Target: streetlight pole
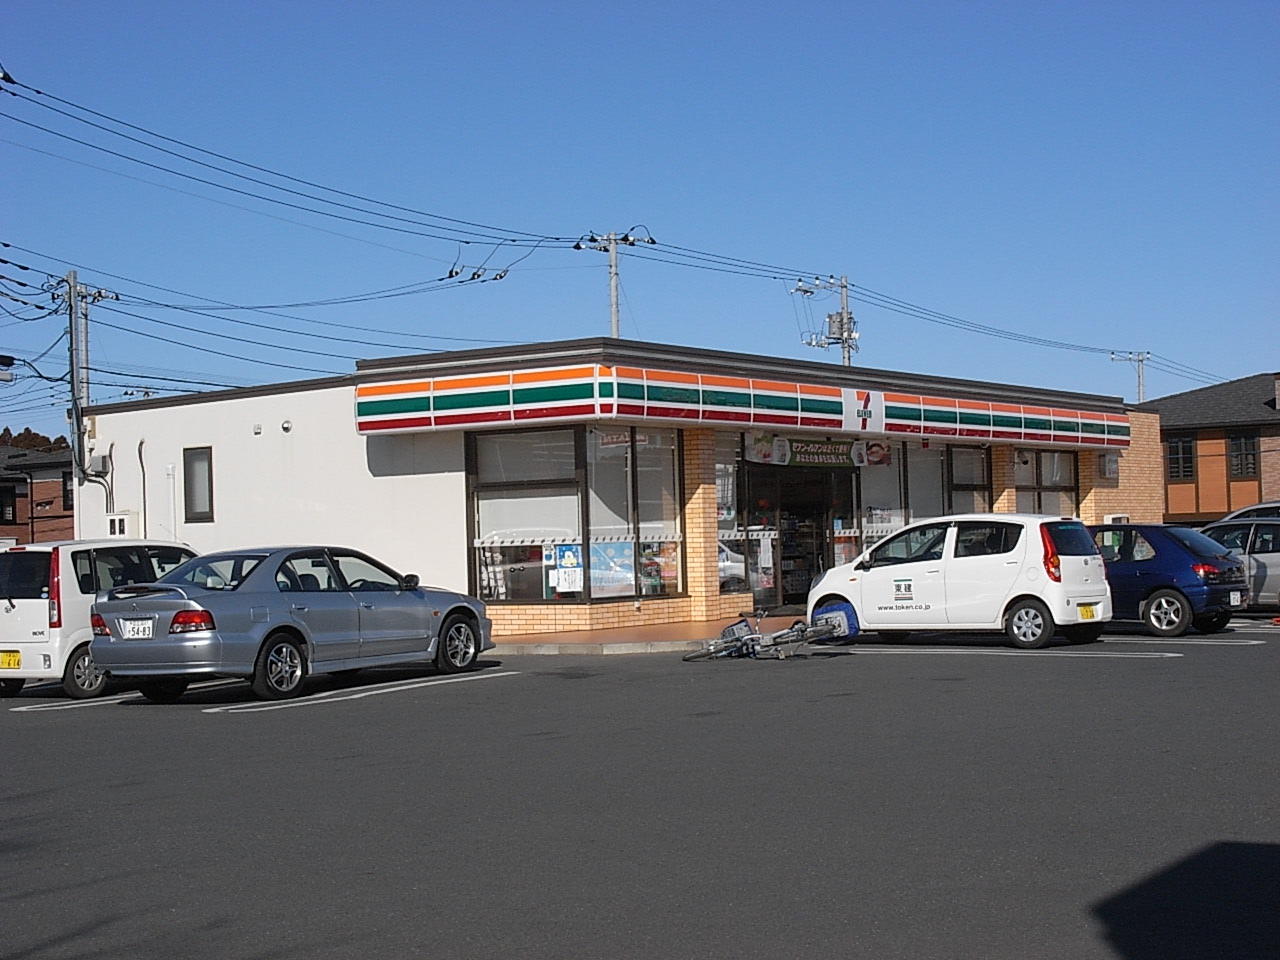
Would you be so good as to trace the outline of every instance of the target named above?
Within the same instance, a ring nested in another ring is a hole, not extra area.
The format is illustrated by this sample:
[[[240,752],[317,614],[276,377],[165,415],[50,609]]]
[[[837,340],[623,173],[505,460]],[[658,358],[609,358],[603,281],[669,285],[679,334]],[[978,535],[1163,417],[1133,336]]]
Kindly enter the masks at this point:
[[[634,231],[644,225],[637,225],[621,235],[611,232],[602,236],[591,233],[574,244],[573,249],[578,250],[590,249],[609,253],[610,302],[611,310],[611,338],[620,338],[618,249],[619,244],[634,246],[638,243],[654,245],[657,241],[649,234],[646,227],[644,236],[635,236]]]

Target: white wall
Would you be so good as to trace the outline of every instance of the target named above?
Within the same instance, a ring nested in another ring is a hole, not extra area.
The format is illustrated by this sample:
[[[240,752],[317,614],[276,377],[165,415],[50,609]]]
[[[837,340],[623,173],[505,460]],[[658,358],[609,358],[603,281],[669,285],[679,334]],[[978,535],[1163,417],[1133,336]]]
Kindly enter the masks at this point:
[[[148,537],[186,541],[201,553],[225,548],[314,543],[350,546],[366,552],[404,573],[417,573],[424,583],[466,590],[467,560],[464,449],[462,432],[363,437],[355,431],[353,388],[335,388],[97,415],[93,421],[90,454],[112,453],[115,512],[136,512],[135,531],[141,536],[144,507],[138,447],[141,440],[146,483],[145,521]],[[214,522],[185,523],[183,492],[183,447],[212,447]],[[102,487],[90,483],[77,486],[77,512],[81,537],[107,536],[106,497]]]

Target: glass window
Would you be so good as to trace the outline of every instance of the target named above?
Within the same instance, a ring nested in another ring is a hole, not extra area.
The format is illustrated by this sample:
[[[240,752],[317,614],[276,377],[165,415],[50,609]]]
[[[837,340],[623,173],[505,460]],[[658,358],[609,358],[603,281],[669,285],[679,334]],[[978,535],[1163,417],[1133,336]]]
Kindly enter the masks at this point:
[[[400,590],[402,586],[399,576],[388,568],[374,562],[368,558],[357,554],[338,552],[330,552],[331,559],[347,589],[356,592],[387,592]]]
[[[1152,559],[1156,556],[1156,551],[1153,545],[1138,531],[1134,531],[1132,559],[1136,562],[1146,561]]]
[[[477,493],[477,535],[480,544],[507,544],[581,541],[581,521],[578,495],[575,487],[533,488],[482,490]]]
[[[1224,549],[1222,545],[1196,530],[1179,527],[1171,527],[1166,529],[1171,537],[1182,543],[1195,554],[1200,557],[1210,558],[1222,555]]]
[[[590,429],[587,433],[588,486],[590,493],[589,512],[592,542],[606,542],[609,538],[633,539],[633,521],[631,471],[631,431],[627,428],[609,430]]]
[[[745,529],[741,525],[738,509],[738,467],[741,435],[737,433],[719,433],[716,437],[716,482],[719,582],[721,594],[744,592],[750,589],[747,573],[747,545]]]
[[[69,471],[62,472],[62,511],[74,511],[74,484],[73,473]]]
[[[1063,556],[1098,556],[1099,552],[1097,545],[1085,526],[1077,521],[1045,522],[1042,527],[1047,531],[1057,553]]]
[[[158,546],[148,546],[143,548],[150,558],[157,577],[163,576],[173,569],[195,556],[192,551],[180,547]]]
[[[1243,553],[1248,544],[1249,537],[1252,527],[1248,522],[1241,524],[1225,524],[1220,526],[1205,528],[1203,533],[1220,544],[1227,549]]]
[[[680,555],[682,537],[678,461],[678,434],[673,430],[636,430],[635,450],[641,593],[645,595],[669,595],[678,593],[682,590]]]
[[[277,588],[284,592],[341,592],[344,588],[326,558],[321,554],[316,554],[294,556],[282,563],[277,572],[276,579]]]
[[[1014,523],[965,521],[957,523],[957,533],[954,557],[967,557],[1001,555],[1011,552],[1019,542],[1023,528],[1020,524]]]
[[[161,578],[160,582],[186,584],[209,589],[235,590],[244,580],[265,558],[261,553],[240,555],[221,555],[210,558],[196,558],[183,564]]]
[[[183,449],[185,522],[212,522],[214,518],[213,509],[213,484],[211,447]]]
[[[1166,465],[1167,479],[1171,481],[1195,480],[1195,440],[1189,436],[1181,438],[1170,438],[1166,443]]]
[[[944,450],[936,447],[927,448],[908,446],[907,451],[907,484],[911,520],[923,519],[947,513],[944,503]]]
[[[1255,528],[1253,540],[1250,550],[1251,554],[1273,553],[1280,552],[1280,524],[1258,523]]]
[[[152,582],[157,578],[151,560],[142,547],[112,547],[93,550],[94,567],[97,579],[97,590],[105,590],[133,584]]]
[[[16,523],[16,488],[11,485],[0,486],[0,523],[9,524]]]
[[[949,493],[950,513],[967,513],[990,512],[989,456],[988,450],[977,447],[948,447],[948,456],[950,483]]]
[[[1076,455],[1073,451],[1031,450],[1022,449],[1014,451],[1014,477],[1016,489],[1016,510],[1021,513],[1040,514],[1072,518],[1076,513],[1078,500],[1076,486]]]
[[[858,468],[860,485],[863,543],[870,546],[901,528],[906,522],[902,492],[901,469],[901,447],[889,441],[867,441],[867,465]]]
[[[1258,434],[1236,434],[1228,436],[1228,456],[1229,474],[1231,478],[1253,478],[1258,476]]]
[[[48,598],[50,566],[50,553],[45,551],[0,552],[0,590],[8,597],[15,599],[43,599]]]
[[[476,436],[477,472],[481,484],[547,480],[575,480],[575,455],[574,434],[572,430],[538,431],[503,434],[484,434]]]
[[[942,557],[946,534],[949,527],[949,523],[939,523],[925,525],[900,532],[875,548],[870,555],[871,566],[880,566],[923,561],[938,560]]]

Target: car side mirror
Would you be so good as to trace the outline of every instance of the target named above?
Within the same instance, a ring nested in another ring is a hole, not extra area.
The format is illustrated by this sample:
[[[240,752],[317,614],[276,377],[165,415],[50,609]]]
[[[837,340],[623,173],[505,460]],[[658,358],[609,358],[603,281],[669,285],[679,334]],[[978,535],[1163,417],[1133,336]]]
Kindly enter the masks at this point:
[[[864,571],[870,569],[871,565],[868,559],[865,558],[858,561],[854,564],[854,569],[858,571]]]
[[[419,585],[420,581],[418,575],[414,574],[407,574],[402,578],[403,589],[409,590],[416,589]]]

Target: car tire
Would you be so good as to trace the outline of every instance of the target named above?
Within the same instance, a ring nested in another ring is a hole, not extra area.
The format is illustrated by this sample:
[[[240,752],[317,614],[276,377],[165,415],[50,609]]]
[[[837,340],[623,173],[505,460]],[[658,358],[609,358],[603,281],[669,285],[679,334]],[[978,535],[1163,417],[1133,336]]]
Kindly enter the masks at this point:
[[[0,698],[12,698],[18,696],[26,682],[25,678],[0,679]]]
[[[1101,638],[1103,631],[1103,623],[1095,624],[1073,625],[1063,627],[1063,633],[1070,644],[1085,644],[1097,642]]]
[[[464,616],[455,615],[448,618],[441,627],[434,663],[437,669],[444,673],[458,673],[472,668],[475,664],[479,651],[479,639],[475,625]]]
[[[1225,628],[1232,618],[1232,613],[1227,611],[1193,618],[1192,625],[1199,633],[1208,634],[1219,632]]]
[[[76,648],[68,659],[62,679],[62,686],[65,693],[75,699],[87,699],[101,695],[106,688],[106,677],[94,664],[89,644],[85,643]]]
[[[300,641],[288,633],[277,633],[268,637],[263,644],[256,659],[251,684],[256,696],[264,700],[281,700],[295,697],[300,693],[306,674],[306,656]]]
[[[912,632],[905,630],[880,630],[876,632],[883,641],[894,642],[904,640],[910,637]]]
[[[1147,600],[1143,608],[1143,620],[1151,634],[1158,637],[1177,637],[1183,635],[1190,626],[1192,615],[1190,604],[1180,592],[1168,589],[1155,591]]]
[[[1042,648],[1047,644],[1055,632],[1056,626],[1047,608],[1039,601],[1032,599],[1024,599],[1015,603],[1009,610],[1006,616],[1005,627],[1006,636],[1012,645],[1019,649],[1029,650]]]
[[[189,681],[181,678],[173,678],[169,677],[141,681],[138,685],[138,690],[145,699],[156,703],[170,704],[177,701],[187,689]]]

